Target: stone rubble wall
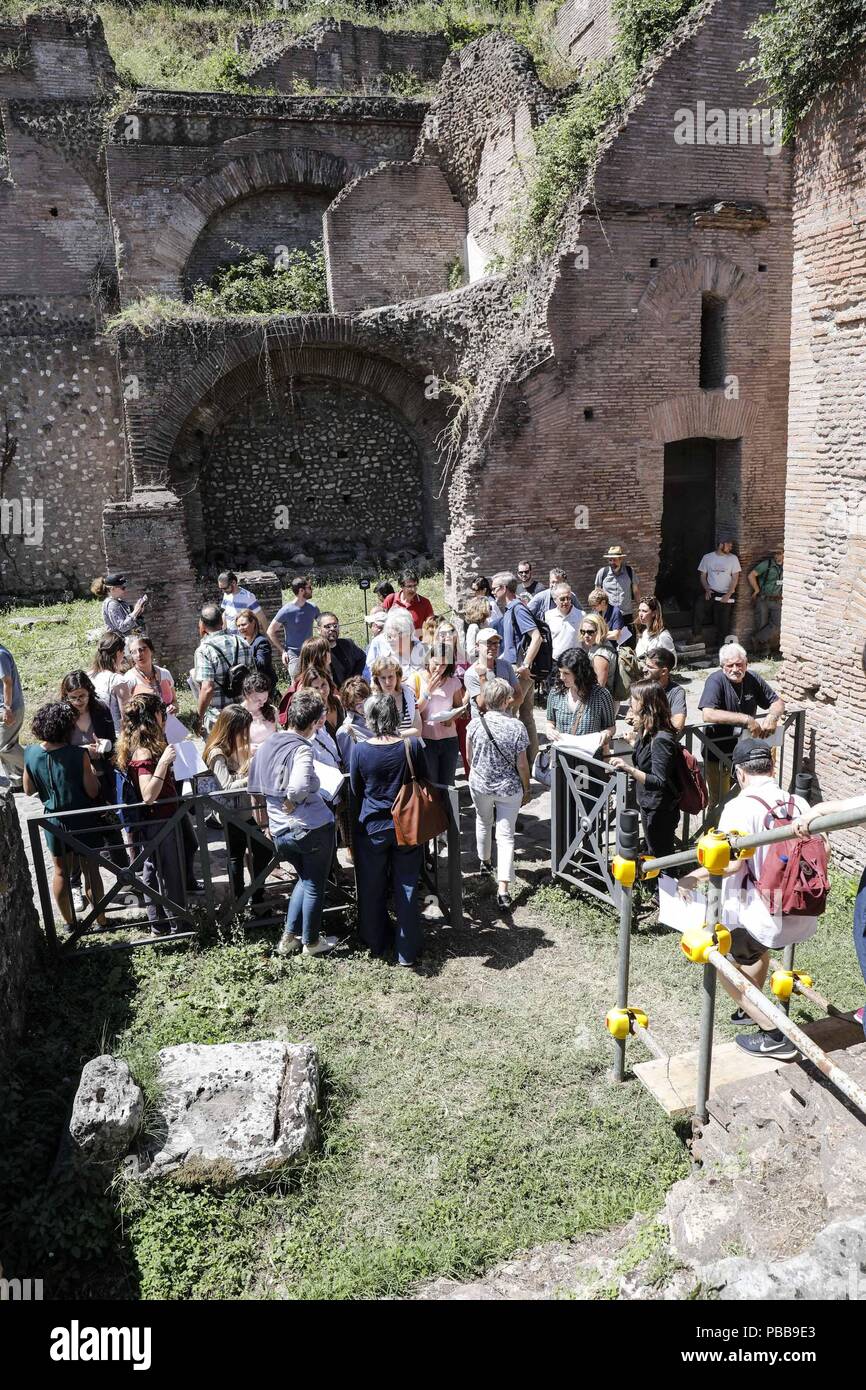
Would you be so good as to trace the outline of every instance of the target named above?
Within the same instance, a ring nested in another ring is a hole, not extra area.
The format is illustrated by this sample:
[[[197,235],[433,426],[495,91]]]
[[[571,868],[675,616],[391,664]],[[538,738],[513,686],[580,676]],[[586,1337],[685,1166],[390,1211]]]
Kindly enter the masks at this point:
[[[866,631],[866,242],[863,219],[866,173],[863,157],[863,109],[866,98],[866,54],[861,54],[831,91],[816,101],[797,131],[793,194],[794,281],[790,364],[791,400],[788,431],[785,600],[783,611],[784,689],[808,706],[808,741],[822,798],[847,796],[866,787],[866,673],[863,666]],[[863,866],[866,837],[861,826],[833,837],[845,864],[858,872]]]

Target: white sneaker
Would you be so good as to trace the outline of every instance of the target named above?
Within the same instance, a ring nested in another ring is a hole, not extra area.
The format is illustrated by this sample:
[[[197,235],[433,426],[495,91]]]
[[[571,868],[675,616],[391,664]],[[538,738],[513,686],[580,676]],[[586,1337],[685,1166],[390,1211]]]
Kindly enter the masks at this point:
[[[76,915],[83,915],[87,909],[87,905],[82,888],[72,888],[72,902]]]
[[[284,934],[281,938],[276,948],[276,954],[280,956],[286,956],[294,953],[301,949],[301,941],[292,934]]]
[[[340,943],[337,937],[323,935],[313,944],[303,946],[303,954],[306,956],[312,956],[323,954],[332,950]]]

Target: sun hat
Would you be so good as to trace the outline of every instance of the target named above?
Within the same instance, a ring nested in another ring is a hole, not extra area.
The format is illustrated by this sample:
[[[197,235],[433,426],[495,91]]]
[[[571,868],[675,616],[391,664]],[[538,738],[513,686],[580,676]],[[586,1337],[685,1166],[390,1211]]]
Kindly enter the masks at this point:
[[[620,545],[611,545],[605,554],[603,558],[609,559],[612,558],[625,558],[626,553]]]

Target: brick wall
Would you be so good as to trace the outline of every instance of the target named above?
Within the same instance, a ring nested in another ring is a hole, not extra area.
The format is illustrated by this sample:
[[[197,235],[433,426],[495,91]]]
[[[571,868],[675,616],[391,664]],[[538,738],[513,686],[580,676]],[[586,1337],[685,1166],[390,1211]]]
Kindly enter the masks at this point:
[[[580,594],[587,592],[603,551],[612,540],[624,544],[647,590],[655,585],[659,562],[664,446],[680,439],[708,436],[738,446],[740,479],[736,498],[730,495],[733,475],[722,450],[720,514],[737,514],[741,557],[746,567],[780,539],[783,518],[790,302],[790,151],[771,157],[757,146],[731,145],[723,149],[674,144],[675,113],[700,101],[726,108],[752,105],[755,97],[738,68],[752,50],[743,35],[761,8],[745,0],[707,6],[702,24],[694,23],[648,76],[623,128],[612,137],[599,163],[592,207],[571,208],[546,299],[538,303],[545,277],[529,289],[526,313],[516,320],[508,358],[491,342],[491,365],[478,379],[476,433],[471,434],[450,493],[452,529],[445,548],[450,591],[459,595],[471,573],[496,569],[527,551],[540,572],[551,563],[564,563]],[[728,298],[728,372],[736,378],[737,399],[698,388],[701,296],[705,290]],[[750,632],[752,610],[744,603],[735,616],[741,636]]]
[[[275,88],[279,92],[292,92],[297,82],[338,90],[374,90],[392,75],[411,74],[421,80],[435,80],[449,51],[450,43],[443,35],[388,31],[366,26],[357,26],[348,21],[324,20],[313,25],[307,33],[296,38],[285,21],[275,20],[241,30],[236,39],[237,51],[248,54],[250,68],[248,80],[252,85]]]
[[[611,0],[568,0],[554,12],[554,35],[557,46],[561,53],[573,63],[595,62],[607,58],[612,53],[616,27],[611,12]]]
[[[466,214],[438,168],[415,163],[385,164],[349,185],[330,206],[324,220],[327,276],[331,306],[335,312],[350,313],[373,305],[394,302],[442,292],[449,288],[449,273],[454,265],[463,268]]]
[[[797,131],[793,199],[794,276],[791,351],[791,403],[789,420],[785,590],[783,617],[783,689],[807,703],[809,738],[821,794],[829,799],[861,792],[866,778],[866,677],[863,666],[866,631],[866,327],[866,168],[863,157],[866,99],[866,54],[861,54],[830,92],[816,102]],[[832,837],[850,867],[862,867],[866,838],[861,827]]]
[[[121,294],[124,304],[148,292],[180,296],[187,263],[201,234],[229,208],[272,190],[308,191],[315,200],[330,199],[350,180],[387,159],[408,159],[412,154],[426,108],[425,104],[384,97],[328,98],[236,97],[222,94],[139,92],[125,115],[114,123],[106,153]],[[232,216],[246,217],[242,209]]]
[[[239,248],[263,253],[273,262],[279,248],[307,250],[312,241],[321,241],[323,235],[322,218],[331,200],[332,193],[297,188],[268,191],[253,195],[227,207],[211,219],[196,241],[185,270],[184,282],[190,288],[200,281],[208,283],[217,267],[236,261],[241,253]]]

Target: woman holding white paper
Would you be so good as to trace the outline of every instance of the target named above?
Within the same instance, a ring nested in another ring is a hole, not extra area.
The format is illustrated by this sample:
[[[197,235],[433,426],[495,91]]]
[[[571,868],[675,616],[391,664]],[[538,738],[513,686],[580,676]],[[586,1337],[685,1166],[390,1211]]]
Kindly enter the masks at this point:
[[[466,699],[463,683],[457,675],[451,650],[440,650],[439,655],[431,654],[421,680],[421,693],[417,707],[422,719],[421,733],[425,743],[430,780],[438,785],[453,786],[459,753],[459,744],[455,720],[450,714],[457,715],[463,710]]]
[[[565,651],[558,660],[557,677],[551,689],[547,704],[547,732],[550,739],[555,742],[562,734],[587,735],[613,731],[617,722],[613,700],[607,688],[599,682],[587,651],[573,646]]]

